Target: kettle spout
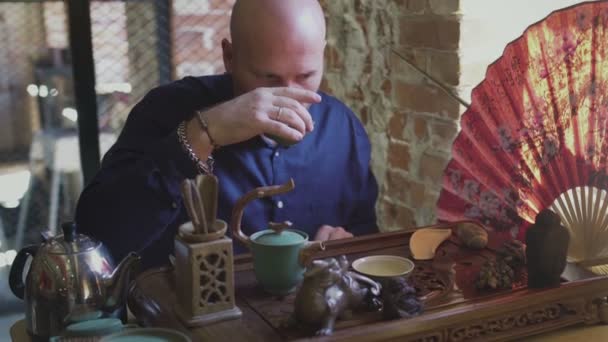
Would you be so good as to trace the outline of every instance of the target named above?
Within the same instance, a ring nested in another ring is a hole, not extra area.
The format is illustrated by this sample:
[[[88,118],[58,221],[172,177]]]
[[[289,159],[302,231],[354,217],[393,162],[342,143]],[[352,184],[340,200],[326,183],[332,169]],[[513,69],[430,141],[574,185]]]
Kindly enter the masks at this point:
[[[112,312],[119,308],[126,300],[127,293],[129,286],[129,280],[131,277],[131,272],[136,271],[139,267],[141,258],[136,252],[130,252],[119,264],[115,269],[105,285],[106,289],[106,298],[104,307],[104,311]]]
[[[306,267],[311,261],[316,253],[325,250],[325,245],[323,241],[313,241],[308,243],[300,250],[299,257],[299,263],[302,267]]]

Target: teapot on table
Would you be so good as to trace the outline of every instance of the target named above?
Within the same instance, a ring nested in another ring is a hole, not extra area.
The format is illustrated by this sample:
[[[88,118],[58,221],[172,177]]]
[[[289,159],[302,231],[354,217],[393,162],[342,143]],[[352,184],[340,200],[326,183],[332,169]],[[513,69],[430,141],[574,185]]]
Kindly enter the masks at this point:
[[[283,295],[292,292],[301,281],[308,261],[315,252],[326,249],[321,241],[310,242],[307,233],[291,228],[291,222],[287,221],[280,223],[269,222],[269,228],[255,233],[248,237],[241,231],[241,223],[244,209],[247,204],[255,199],[272,196],[288,192],[294,189],[295,185],[292,178],[287,183],[280,185],[261,187],[252,190],[237,200],[233,210],[230,224],[233,237],[238,240],[250,249],[253,255],[254,272],[257,280],[264,290],[272,294]]]
[[[25,300],[25,308],[27,331],[35,338],[47,339],[52,336],[59,335],[68,324],[75,322],[99,318],[105,315],[115,315],[126,301],[126,296],[130,271],[139,264],[140,257],[132,252],[122,260],[115,270],[106,250],[100,242],[85,235],[76,233],[76,224],[66,223],[62,225],[63,234],[46,240],[42,245],[25,246],[17,255],[11,268],[9,278],[9,284],[12,291],[17,297]],[[24,284],[23,277],[25,264],[30,255],[33,259]]]

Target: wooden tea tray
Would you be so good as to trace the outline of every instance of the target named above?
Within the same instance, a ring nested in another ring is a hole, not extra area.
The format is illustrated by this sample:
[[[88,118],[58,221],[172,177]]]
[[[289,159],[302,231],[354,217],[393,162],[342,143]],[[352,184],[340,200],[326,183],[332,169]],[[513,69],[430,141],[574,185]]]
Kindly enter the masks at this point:
[[[323,338],[329,340],[351,340],[448,341],[473,341],[516,340],[523,337],[578,324],[608,323],[608,277],[598,277],[569,264],[562,287],[549,289],[527,290],[525,272],[520,272],[512,289],[499,291],[479,291],[474,288],[475,277],[481,264],[486,260],[494,257],[500,242],[492,235],[487,249],[473,252],[461,246],[453,236],[441,245],[433,261],[416,262],[416,270],[410,279],[425,303],[425,313],[414,318],[383,321],[379,313],[359,313],[348,320],[338,321],[333,335]],[[175,290],[171,268],[150,270],[141,274],[133,284],[129,297],[129,307],[142,325],[168,327],[180,330],[190,335],[194,341],[273,341],[315,338],[314,332],[295,325],[291,319],[295,294],[280,298],[267,295],[258,287],[253,273],[251,255],[235,256],[235,270],[237,304],[244,314],[241,319],[226,321],[203,327],[188,329],[178,320],[173,311],[175,300]],[[410,257],[408,245],[412,231],[401,231],[328,242],[326,250],[318,255],[322,258],[345,254],[351,261],[361,256],[386,254]]]

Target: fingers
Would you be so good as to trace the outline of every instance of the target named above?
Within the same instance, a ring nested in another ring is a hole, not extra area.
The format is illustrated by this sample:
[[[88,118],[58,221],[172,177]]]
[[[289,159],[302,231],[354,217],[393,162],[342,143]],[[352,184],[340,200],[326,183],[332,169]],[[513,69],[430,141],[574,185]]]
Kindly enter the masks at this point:
[[[327,225],[322,225],[317,231],[315,235],[315,240],[322,241],[330,240],[334,240],[348,238],[352,238],[354,235],[346,230],[342,227],[335,227]]]
[[[317,103],[321,101],[321,96],[315,92],[310,90],[300,88],[286,87],[280,87],[276,88],[269,88],[274,95],[278,96],[287,97],[297,101],[301,103]]]
[[[305,123],[297,113],[293,110],[287,107],[278,107],[276,110],[276,114],[271,114],[271,119],[289,126],[303,134],[305,134],[309,132],[308,128],[307,128]]]
[[[331,240],[343,239],[348,238],[352,238],[354,235],[343,228],[341,227],[335,227],[330,234],[328,239]]]
[[[314,124],[311,116],[305,105],[311,103],[316,103],[321,101],[321,97],[314,91],[299,88],[282,87],[278,88],[256,88],[247,99],[252,102],[251,108],[255,109],[256,116],[256,121],[261,124],[260,128],[262,132],[296,142],[300,141],[305,135],[314,129]]]
[[[335,229],[331,226],[327,225],[320,226],[315,235],[314,240],[320,241],[324,241],[329,240],[330,233]]]
[[[273,102],[273,103],[280,111],[281,116],[275,116],[275,120],[282,122],[289,125],[303,133],[311,132],[313,129],[313,121],[311,116],[307,109],[299,102],[289,97],[277,96]]]
[[[291,141],[297,142],[303,139],[304,135],[299,131],[281,122],[267,118],[267,119],[263,120],[264,132],[270,135],[278,136]]]

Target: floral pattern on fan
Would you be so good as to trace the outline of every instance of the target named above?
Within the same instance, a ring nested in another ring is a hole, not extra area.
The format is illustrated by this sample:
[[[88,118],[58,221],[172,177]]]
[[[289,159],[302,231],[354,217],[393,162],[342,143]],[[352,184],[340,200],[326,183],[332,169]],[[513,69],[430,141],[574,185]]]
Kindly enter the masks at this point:
[[[608,1],[598,1],[581,4],[554,12],[543,20],[530,26],[523,35],[508,45],[499,59],[488,67],[485,79],[473,90],[471,105],[461,118],[461,131],[453,143],[452,158],[445,169],[443,186],[438,203],[438,218],[442,221],[472,219],[497,230],[521,236],[520,228],[528,226],[540,210],[547,208],[563,193],[576,187],[593,186],[602,189],[608,189],[607,162],[608,140]]]

